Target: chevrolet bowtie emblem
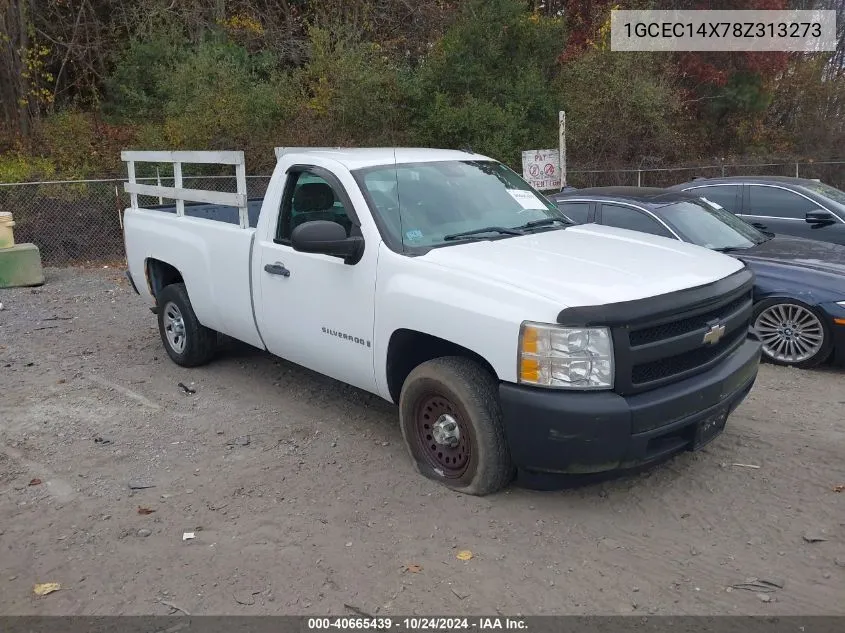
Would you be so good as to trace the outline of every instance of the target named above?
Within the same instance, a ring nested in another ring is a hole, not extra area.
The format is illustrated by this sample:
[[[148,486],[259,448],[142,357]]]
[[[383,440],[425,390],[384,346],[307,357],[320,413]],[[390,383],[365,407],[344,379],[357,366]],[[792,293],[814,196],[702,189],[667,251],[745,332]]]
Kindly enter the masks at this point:
[[[726,331],[725,325],[717,323],[710,326],[710,327],[705,333],[703,337],[703,344],[708,345],[715,345],[724,335]]]

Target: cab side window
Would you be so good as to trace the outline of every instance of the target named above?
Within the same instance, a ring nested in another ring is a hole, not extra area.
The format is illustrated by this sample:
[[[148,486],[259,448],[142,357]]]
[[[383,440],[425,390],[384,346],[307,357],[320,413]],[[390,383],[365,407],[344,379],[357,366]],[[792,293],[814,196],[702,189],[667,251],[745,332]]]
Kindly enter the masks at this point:
[[[280,210],[276,233],[276,242],[289,242],[293,230],[302,223],[317,220],[334,221],[344,227],[348,237],[352,232],[353,225],[340,198],[332,185],[323,178],[307,170],[297,173],[290,174]]]
[[[756,185],[749,185],[749,198],[747,215],[765,216],[779,218],[804,219],[806,213],[818,209],[819,205],[791,191],[775,187]]]
[[[675,238],[663,225],[650,216],[636,209],[622,205],[602,204],[601,211],[601,224],[670,238]]]
[[[568,217],[576,223],[587,223],[589,217],[590,203],[586,202],[571,202],[557,201],[556,204],[559,209]]]

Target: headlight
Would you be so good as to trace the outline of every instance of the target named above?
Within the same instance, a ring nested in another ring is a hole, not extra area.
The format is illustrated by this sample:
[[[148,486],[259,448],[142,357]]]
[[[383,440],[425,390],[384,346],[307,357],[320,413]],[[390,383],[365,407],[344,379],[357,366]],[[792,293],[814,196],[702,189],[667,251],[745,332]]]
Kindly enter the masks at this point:
[[[845,308],[845,301],[840,301],[842,302],[837,302],[837,306],[838,305],[842,307]]]
[[[530,322],[524,322],[520,328],[518,370],[518,383],[544,387],[586,390],[593,389],[612,389],[614,374],[612,340],[608,328],[576,328]]]

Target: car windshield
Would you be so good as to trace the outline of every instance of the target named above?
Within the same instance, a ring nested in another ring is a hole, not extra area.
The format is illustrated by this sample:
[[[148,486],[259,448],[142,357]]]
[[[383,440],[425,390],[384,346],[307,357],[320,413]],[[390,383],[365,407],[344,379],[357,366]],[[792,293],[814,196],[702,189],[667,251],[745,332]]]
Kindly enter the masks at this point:
[[[817,194],[825,197],[834,202],[840,210],[845,210],[845,192],[829,185],[819,182],[802,185],[807,189]]]
[[[437,161],[417,163],[401,163],[357,170],[354,175],[373,211],[381,220],[380,225],[403,250],[423,249],[470,240],[504,238],[538,230],[550,230],[571,223],[561,211],[510,169],[496,161]]]
[[[660,217],[684,239],[697,245],[716,250],[746,249],[769,240],[767,236],[715,203],[703,198],[699,201],[691,200],[668,204],[657,209]]]

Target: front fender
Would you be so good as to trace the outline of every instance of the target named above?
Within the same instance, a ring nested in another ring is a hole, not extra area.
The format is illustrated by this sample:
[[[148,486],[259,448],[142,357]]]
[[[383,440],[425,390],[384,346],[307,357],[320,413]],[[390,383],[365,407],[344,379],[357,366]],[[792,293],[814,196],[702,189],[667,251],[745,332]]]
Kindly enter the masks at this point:
[[[519,327],[526,320],[553,323],[562,306],[547,299],[495,281],[425,263],[419,258],[408,258],[393,254],[393,257],[381,257],[376,296],[374,339],[374,359],[377,384],[381,395],[389,397],[386,366],[388,347],[391,335],[399,329],[413,330],[449,341],[468,349],[485,359],[492,367],[501,381],[516,382]],[[393,266],[383,265],[387,258],[397,265]]]

